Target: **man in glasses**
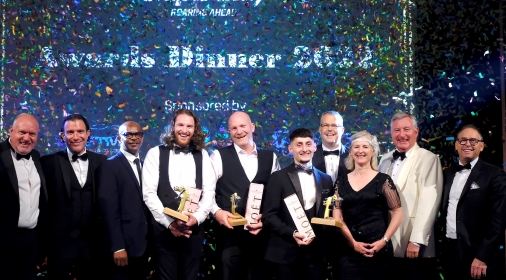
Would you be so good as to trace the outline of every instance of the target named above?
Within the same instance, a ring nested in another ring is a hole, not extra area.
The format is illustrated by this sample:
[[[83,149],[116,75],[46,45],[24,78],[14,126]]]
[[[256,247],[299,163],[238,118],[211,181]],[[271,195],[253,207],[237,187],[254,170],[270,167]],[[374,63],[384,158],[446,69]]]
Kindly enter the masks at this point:
[[[120,151],[103,164],[101,171],[101,176],[99,192],[99,200],[102,217],[107,230],[108,244],[108,251],[112,254],[114,279],[144,279],[147,274],[148,256],[148,223],[150,214],[143,200],[142,193],[142,166],[139,155],[139,150],[143,142],[144,134],[139,124],[129,121],[124,123],[119,127],[117,139],[120,143]]]
[[[379,171],[390,175],[396,186],[401,199],[404,219],[401,225],[392,238],[394,253],[393,266],[391,278],[396,280],[407,279],[433,279],[437,278],[436,265],[435,239],[433,232],[434,224],[441,199],[443,178],[440,160],[435,154],[418,146],[416,141],[419,133],[415,116],[408,113],[401,112],[395,114],[391,120],[391,136],[396,149],[383,156],[380,162]]]
[[[480,153],[484,148],[483,138],[477,127],[470,125],[466,125],[460,131],[455,142],[455,148],[459,155],[459,163],[445,170],[443,199],[441,206],[441,217],[445,219],[444,232],[446,236],[445,241],[443,262],[444,274],[445,279],[451,280],[456,279],[503,279],[504,272],[500,267],[500,254],[505,252],[499,248],[504,241],[503,237],[506,217],[506,175],[502,169],[487,163],[479,158]]]

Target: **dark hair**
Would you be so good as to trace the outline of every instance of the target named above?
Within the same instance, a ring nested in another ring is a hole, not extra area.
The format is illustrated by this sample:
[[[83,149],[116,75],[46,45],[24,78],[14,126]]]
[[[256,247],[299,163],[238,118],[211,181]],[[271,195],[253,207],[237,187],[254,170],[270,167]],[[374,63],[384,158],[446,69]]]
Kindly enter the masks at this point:
[[[478,140],[484,140],[483,137],[483,136],[480,131],[479,128],[474,125],[470,124],[466,124],[468,125],[464,125],[458,132],[456,136],[457,139],[458,137],[462,131],[469,128],[474,130],[477,131],[481,138],[481,139]]]
[[[290,133],[289,138],[290,142],[292,142],[295,138],[299,137],[301,138],[305,138],[307,137],[312,139],[314,138],[313,134],[310,129],[304,128],[297,128]]]
[[[80,120],[84,122],[87,131],[91,131],[90,126],[86,118],[82,115],[77,113],[73,113],[73,114],[67,116],[63,121],[61,128],[61,132],[63,135],[64,131],[64,128],[65,124],[69,121],[75,121],[73,122]],[[91,133],[90,136],[87,141],[88,143],[91,139]],[[62,142],[64,141],[62,137]]]
[[[201,150],[205,147],[204,142],[206,135],[203,131],[201,126],[200,121],[193,111],[186,109],[180,109],[175,111],[170,124],[166,132],[161,135],[161,139],[171,150],[174,146],[175,142],[175,134],[174,129],[176,118],[180,115],[184,114],[190,116],[194,119],[195,125],[194,129],[194,133],[191,139],[190,144],[192,146],[197,150]]]

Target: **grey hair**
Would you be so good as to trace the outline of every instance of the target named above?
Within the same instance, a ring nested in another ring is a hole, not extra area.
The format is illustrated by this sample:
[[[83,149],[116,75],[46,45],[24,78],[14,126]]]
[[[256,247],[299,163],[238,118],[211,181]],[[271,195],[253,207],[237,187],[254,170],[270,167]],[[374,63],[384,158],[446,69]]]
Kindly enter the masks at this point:
[[[336,111],[328,111],[324,112],[321,116],[320,121],[321,124],[321,120],[323,117],[324,116],[328,114],[333,115],[336,119],[337,123],[341,125],[342,126],[343,126],[343,122],[344,122],[342,117],[341,114]]]
[[[418,128],[417,124],[417,120],[415,116],[409,113],[405,112],[399,112],[395,114],[394,115],[391,120],[390,124],[390,128],[392,131],[393,123],[394,121],[408,117],[411,119],[413,126],[416,130]]]
[[[354,144],[352,143],[355,141],[364,141],[368,142],[371,146],[373,150],[374,155],[371,159],[371,163],[370,163],[373,170],[378,170],[378,158],[380,147],[379,149],[379,144],[377,140],[377,137],[372,135],[368,132],[364,130],[356,133],[352,135],[351,139],[350,152]],[[355,163],[352,155],[351,152],[345,160],[345,165],[348,170],[352,171],[355,167]]]

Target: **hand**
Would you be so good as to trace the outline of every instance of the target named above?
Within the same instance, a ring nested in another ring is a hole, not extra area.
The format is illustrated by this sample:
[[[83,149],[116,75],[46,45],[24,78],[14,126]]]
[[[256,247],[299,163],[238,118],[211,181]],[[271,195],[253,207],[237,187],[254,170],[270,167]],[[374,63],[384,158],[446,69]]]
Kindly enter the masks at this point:
[[[262,215],[260,214],[258,214],[256,219],[253,219],[257,222],[254,224],[247,224],[246,227],[248,229],[249,233],[253,235],[257,235],[261,230],[263,226],[263,224],[261,220]]]
[[[371,250],[372,245],[367,243],[359,242],[354,241],[352,245],[353,249],[365,257],[373,257],[374,253],[372,249]]]
[[[197,221],[196,219],[192,214],[187,212],[184,212],[182,213],[188,216],[188,221],[185,223],[183,224],[185,225],[187,229],[189,229],[193,226],[199,223]]]
[[[416,245],[411,242],[409,242],[406,250],[406,254],[407,258],[418,258],[420,247]]]
[[[385,247],[387,243],[386,242],[384,239],[381,239],[371,244],[368,244],[373,252],[373,253],[377,253],[378,252]]]
[[[472,263],[471,266],[471,277],[474,279],[481,279],[481,277],[486,277],[486,273],[487,267],[486,263],[483,262],[475,258]]]
[[[296,242],[299,246],[300,247],[301,245],[305,246],[310,244],[313,241],[314,237],[309,239],[305,241],[302,240],[306,237],[305,236],[296,231],[297,232],[294,232],[293,236]]]
[[[185,229],[184,226],[185,226],[184,223],[178,220],[173,222],[169,225],[169,229],[174,236],[177,237],[183,236],[187,238],[189,238],[191,234],[191,230]]]
[[[216,211],[214,215],[216,220],[219,224],[224,226],[230,229],[234,229],[233,228],[228,222],[228,218],[235,218],[235,216],[231,213],[227,211],[223,210],[219,209],[221,210]]]
[[[118,266],[127,266],[128,264],[128,258],[126,250],[120,250],[122,251],[115,252],[113,255],[114,263]]]

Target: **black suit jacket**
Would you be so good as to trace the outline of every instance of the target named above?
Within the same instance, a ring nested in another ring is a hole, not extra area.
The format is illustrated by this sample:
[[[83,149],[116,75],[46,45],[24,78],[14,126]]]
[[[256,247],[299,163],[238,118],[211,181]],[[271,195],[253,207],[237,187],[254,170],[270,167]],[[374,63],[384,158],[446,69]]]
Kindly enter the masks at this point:
[[[100,170],[99,201],[102,218],[105,224],[108,236],[109,250],[113,253],[121,249],[125,249],[129,257],[139,257],[143,255],[147,247],[148,225],[148,214],[151,215],[146,206],[143,200],[141,187],[129,162],[122,152],[118,153],[103,163]]]
[[[71,185],[71,175],[74,171],[69,161],[66,148],[65,150],[41,157],[41,163],[46,177],[46,181],[48,188],[48,212],[49,226],[48,230],[50,251],[60,257],[67,258],[75,257],[75,238],[71,232],[72,206],[70,205]],[[92,226],[95,240],[101,240],[102,235],[99,217],[97,193],[98,181],[98,168],[108,157],[87,150],[89,165],[92,173],[94,201],[92,211]]]
[[[318,144],[316,150],[312,159],[312,164],[319,170],[325,173],[326,173],[326,167],[323,152],[322,144]],[[348,156],[349,154],[345,149],[343,145],[340,146],[343,148],[341,148],[339,160],[338,175],[341,176],[350,172],[346,167],[345,164],[345,160]]]
[[[493,262],[499,250],[499,242],[503,242],[500,238],[504,233],[506,214],[506,173],[497,167],[478,159],[467,180],[464,187],[457,206],[456,221],[457,219],[457,241],[459,254],[462,261],[470,264],[475,257],[489,265]],[[443,196],[441,208],[442,225],[444,229],[442,233],[446,235],[446,220],[450,190],[456,173],[456,166],[453,166],[444,171],[444,183]]]
[[[295,224],[284,201],[285,198],[295,193],[303,206],[303,201],[301,185],[295,165],[292,164],[287,167],[272,174],[265,189],[263,211],[263,221],[264,227],[270,231],[269,239],[265,256],[266,260],[271,261],[276,263],[287,264],[294,262],[297,258],[300,248],[293,238],[293,234],[296,229]],[[322,201],[329,196],[333,195],[333,189],[331,177],[315,168],[314,173],[316,192],[316,200],[315,204],[317,217],[323,217],[325,208]],[[318,247],[323,244],[323,235],[321,234],[321,226],[316,225],[312,225],[316,235],[315,240],[310,244]]]
[[[18,182],[9,144],[8,139],[0,144],[0,213],[2,213],[2,221],[0,224],[0,248],[13,244],[8,244],[14,239],[11,237],[17,234],[18,223],[20,210],[19,197],[19,189]],[[41,184],[39,200],[39,210],[40,210],[36,228],[38,232],[44,229],[45,219],[47,212],[47,193],[45,180],[40,161],[40,155],[38,151],[34,150],[31,153],[32,159],[39,175]]]

